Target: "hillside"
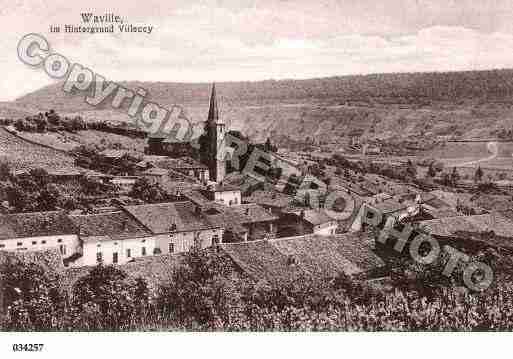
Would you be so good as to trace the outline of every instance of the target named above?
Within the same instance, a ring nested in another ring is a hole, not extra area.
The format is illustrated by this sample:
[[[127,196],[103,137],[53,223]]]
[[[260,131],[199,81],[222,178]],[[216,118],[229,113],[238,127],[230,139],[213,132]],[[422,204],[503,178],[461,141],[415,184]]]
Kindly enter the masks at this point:
[[[338,99],[342,101],[354,100],[375,103],[398,103],[421,104],[431,101],[452,101],[468,99],[510,100],[513,93],[513,70],[492,70],[488,71],[454,72],[446,73],[419,73],[381,74],[300,80],[274,80],[251,82],[237,82],[217,83],[218,93],[228,101],[257,103],[297,101],[303,99]],[[120,82],[124,86],[130,88],[142,87],[148,90],[152,100],[162,104],[178,104],[200,102],[209,96],[210,84],[194,84],[163,82],[133,82]],[[51,107],[64,111],[75,111],[89,109],[88,105],[78,98],[68,95],[63,92],[60,84],[54,84],[19,98],[16,103],[25,105]]]
[[[513,128],[513,114],[511,109],[513,89],[513,70],[497,70],[493,71],[438,73],[394,74],[336,77],[321,79],[217,83],[221,115],[231,128],[240,130],[255,140],[262,140],[269,136],[281,141],[288,137],[295,140],[303,140],[307,136],[321,138],[326,141],[334,140],[358,127],[366,130],[366,136],[384,138],[395,136],[408,137],[457,134],[461,137],[476,138],[493,136],[499,130]],[[84,118],[130,120],[123,112],[112,111],[109,100],[102,108],[92,108],[83,101],[84,95],[75,96],[64,93],[59,83],[41,89],[20,98],[11,105],[20,108],[38,108],[45,110],[52,108],[63,114],[81,114]],[[204,121],[207,115],[210,84],[195,84],[152,82],[122,82],[123,86],[130,88],[142,87],[148,90],[150,99],[165,106],[176,104],[183,105],[193,122]]]

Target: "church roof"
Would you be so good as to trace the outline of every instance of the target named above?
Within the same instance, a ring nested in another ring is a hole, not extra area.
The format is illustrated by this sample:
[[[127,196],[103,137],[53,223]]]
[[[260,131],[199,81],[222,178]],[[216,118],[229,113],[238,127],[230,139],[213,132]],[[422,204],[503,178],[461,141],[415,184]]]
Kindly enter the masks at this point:
[[[212,87],[212,91],[211,93],[209,111],[207,121],[216,123],[220,123],[219,119],[219,115],[217,102],[216,93],[215,82]]]

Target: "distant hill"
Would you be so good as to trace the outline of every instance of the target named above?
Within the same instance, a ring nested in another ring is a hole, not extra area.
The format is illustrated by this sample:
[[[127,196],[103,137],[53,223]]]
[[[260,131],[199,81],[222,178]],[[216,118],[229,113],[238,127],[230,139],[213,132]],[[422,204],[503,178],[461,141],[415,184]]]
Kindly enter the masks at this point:
[[[216,84],[221,114],[231,128],[239,130],[256,140],[262,140],[269,135],[279,141],[284,141],[288,138],[301,140],[308,136],[326,141],[335,140],[357,128],[363,128],[370,137],[401,137],[447,135],[456,134],[463,137],[478,138],[482,136],[491,136],[502,128],[513,129],[513,70],[467,71],[466,72],[383,74],[336,77],[316,79],[248,82],[228,82]],[[119,84],[132,89],[141,87],[149,91],[148,98],[164,106],[183,105],[192,121],[204,121],[207,114],[211,83],[194,84],[159,82],[140,82],[132,81]],[[93,108],[84,102],[84,92],[74,96],[63,93],[61,84],[53,84],[21,97],[11,104],[17,108],[37,108],[43,110],[54,109],[62,114],[79,113],[88,118],[107,119],[118,117],[129,120],[123,113],[114,115],[108,100],[102,108]]]

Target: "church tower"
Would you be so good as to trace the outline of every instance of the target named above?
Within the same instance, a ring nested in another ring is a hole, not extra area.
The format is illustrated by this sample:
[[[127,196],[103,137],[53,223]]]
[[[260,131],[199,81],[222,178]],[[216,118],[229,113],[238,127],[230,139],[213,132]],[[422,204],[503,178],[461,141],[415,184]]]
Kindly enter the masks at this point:
[[[210,175],[210,179],[218,183],[224,180],[226,172],[226,162],[224,158],[224,152],[222,149],[226,130],[225,125],[219,118],[218,108],[216,94],[215,83],[213,83],[208,116],[205,127],[205,135],[203,155],[203,162],[209,167]]]

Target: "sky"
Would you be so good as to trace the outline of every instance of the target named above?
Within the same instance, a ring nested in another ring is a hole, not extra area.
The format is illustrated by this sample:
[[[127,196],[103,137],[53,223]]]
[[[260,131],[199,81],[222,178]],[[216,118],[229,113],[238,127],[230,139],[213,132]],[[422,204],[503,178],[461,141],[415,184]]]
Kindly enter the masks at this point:
[[[113,81],[131,80],[180,82],[251,81],[270,79],[306,78],[368,73],[471,70],[478,69],[513,68],[513,1],[509,0],[300,0],[296,1],[280,0],[160,0],[128,1],[90,0],[80,3],[69,0],[0,0],[0,49],[0,64],[3,69],[0,84],[0,101],[8,101],[54,82],[42,69],[31,69],[17,58],[17,43],[27,33],[40,33],[48,39],[52,50],[64,55],[72,62],[77,62]],[[50,33],[50,25],[81,24],[81,14],[85,12],[97,14],[113,13],[122,17],[125,23],[154,26],[151,34],[136,33],[88,34]]]

